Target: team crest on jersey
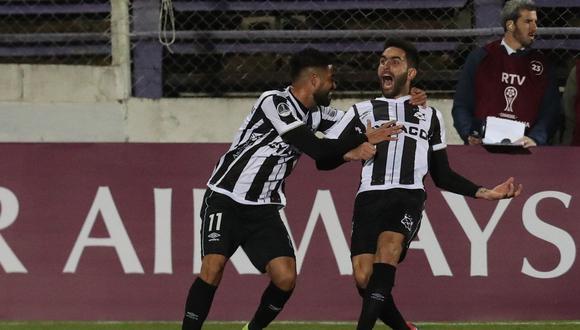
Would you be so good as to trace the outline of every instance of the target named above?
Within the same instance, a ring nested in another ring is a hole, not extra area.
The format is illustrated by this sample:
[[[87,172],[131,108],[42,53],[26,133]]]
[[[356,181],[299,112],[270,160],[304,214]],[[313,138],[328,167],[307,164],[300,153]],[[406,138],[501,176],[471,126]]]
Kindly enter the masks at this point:
[[[277,110],[278,112],[281,117],[286,117],[290,115],[291,114],[291,110],[289,106],[285,103],[280,103],[279,105],[278,103]]]
[[[541,75],[543,73],[543,69],[544,69],[543,65],[540,61],[534,60],[530,62],[531,67],[530,68],[532,72],[537,75]]]
[[[425,114],[417,110],[416,111],[413,115],[415,117],[419,119],[419,120],[426,121],[426,117]]]
[[[413,220],[411,216],[410,215],[406,213],[402,219],[401,222],[409,232],[410,230],[411,232],[413,224]]]

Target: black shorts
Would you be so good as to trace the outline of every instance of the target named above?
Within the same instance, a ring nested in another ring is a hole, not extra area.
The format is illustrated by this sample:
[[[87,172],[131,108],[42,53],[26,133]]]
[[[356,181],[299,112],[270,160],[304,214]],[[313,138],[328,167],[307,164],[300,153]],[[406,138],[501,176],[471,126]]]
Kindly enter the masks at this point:
[[[403,261],[410,243],[416,235],[420,225],[426,197],[425,191],[421,189],[391,189],[387,190],[366,191],[358,194],[355,201],[351,242],[351,256],[368,253],[375,254],[377,247],[377,241],[380,234],[385,231],[391,231],[403,234],[405,237],[405,241],[399,262]]]
[[[286,256],[295,258],[294,250],[288,233],[281,219],[279,212],[279,205],[249,205],[241,204],[222,194],[207,189],[204,199],[204,203],[200,213],[202,221],[201,240],[202,256],[209,254],[220,254],[229,259],[239,247],[243,249],[252,263],[260,272],[265,273],[265,268],[269,261],[277,257]]]

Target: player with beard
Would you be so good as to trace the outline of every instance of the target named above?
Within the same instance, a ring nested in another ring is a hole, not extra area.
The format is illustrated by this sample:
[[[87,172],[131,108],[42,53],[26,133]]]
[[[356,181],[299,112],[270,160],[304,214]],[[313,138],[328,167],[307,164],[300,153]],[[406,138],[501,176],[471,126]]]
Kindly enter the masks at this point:
[[[501,13],[502,24],[505,32],[503,38],[492,42],[470,53],[462,70],[456,90],[452,112],[455,127],[466,144],[472,145],[481,144],[482,140],[484,120],[488,116],[492,116],[524,122],[526,126],[525,135],[520,141],[525,148],[547,144],[557,128],[558,119],[561,112],[559,94],[555,74],[545,56],[539,51],[531,48],[537,34],[537,13],[533,0],[511,0],[506,3]]]
[[[329,107],[332,91],[337,87],[334,78],[334,68],[328,56],[313,49],[306,49],[293,56],[290,62],[291,86],[278,90],[265,91],[258,99],[236,135],[230,148],[219,160],[208,182],[201,214],[202,221],[201,244],[203,259],[199,276],[193,283],[188,294],[182,326],[182,330],[196,330],[201,328],[209,312],[215,292],[221,280],[226,263],[239,246],[243,249],[253,264],[259,271],[268,275],[271,281],[263,293],[261,300],[252,320],[243,328],[252,330],[265,328],[280,312],[294,289],[296,278],[295,254],[288,234],[279,214],[279,209],[285,206],[284,183],[303,152],[316,160],[349,152],[353,159],[368,159],[375,154],[375,144],[388,140],[400,131],[400,127],[389,124],[374,128],[368,127],[365,133],[354,133],[337,140],[317,138],[314,133],[319,131],[324,133],[343,117],[344,112]],[[426,94],[418,90],[414,98],[420,105],[426,101]]]
[[[355,132],[364,132],[368,122],[377,127],[393,120],[402,125],[402,130],[397,139],[378,144],[375,156],[363,162],[360,186],[355,200],[351,244],[351,254],[354,276],[357,288],[364,300],[357,327],[358,330],[372,329],[378,317],[386,324],[396,330],[417,329],[414,325],[405,321],[395,304],[391,291],[394,284],[397,266],[403,261],[410,243],[419,229],[426,196],[423,180],[428,171],[438,187],[461,195],[490,200],[516,197],[521,193],[522,185],[515,186],[513,177],[492,189],[483,188],[454,172],[449,166],[446,150],[444,123],[440,111],[430,107],[418,107],[410,104],[408,94],[411,83],[417,74],[418,62],[418,52],[413,45],[404,40],[388,40],[380,57],[377,71],[383,97],[354,104],[344,116],[326,135],[331,138],[343,138]],[[356,159],[356,149],[342,156],[317,161],[318,169],[332,169],[348,160]]]

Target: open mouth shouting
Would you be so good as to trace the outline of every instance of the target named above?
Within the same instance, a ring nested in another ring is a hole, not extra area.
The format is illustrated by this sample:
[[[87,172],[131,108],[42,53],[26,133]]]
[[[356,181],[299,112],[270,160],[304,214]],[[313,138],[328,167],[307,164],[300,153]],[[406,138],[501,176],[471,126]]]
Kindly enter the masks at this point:
[[[394,79],[393,75],[386,73],[381,76],[381,81],[382,89],[385,90],[389,90],[393,89],[394,85]]]

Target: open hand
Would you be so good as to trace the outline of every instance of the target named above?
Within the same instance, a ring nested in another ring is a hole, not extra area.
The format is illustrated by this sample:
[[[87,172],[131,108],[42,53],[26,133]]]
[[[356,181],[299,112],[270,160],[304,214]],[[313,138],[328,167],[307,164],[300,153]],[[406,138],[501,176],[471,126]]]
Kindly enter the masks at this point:
[[[504,182],[498,185],[491,190],[484,188],[479,189],[476,194],[476,198],[482,198],[488,200],[497,200],[511,198],[516,197],[520,195],[523,189],[522,183],[517,185],[514,183],[514,179],[515,178],[511,177]]]
[[[366,132],[367,139],[370,144],[377,144],[384,141],[392,141],[397,140],[397,137],[395,136],[401,132],[402,125],[397,125],[395,121],[390,121],[383,124],[378,128],[373,128],[371,125],[370,119],[367,123]]]

